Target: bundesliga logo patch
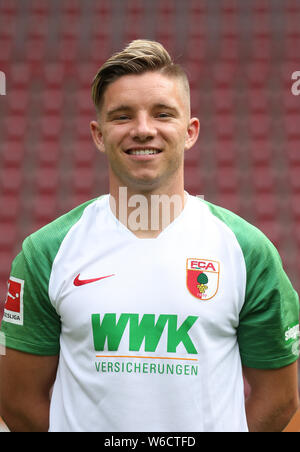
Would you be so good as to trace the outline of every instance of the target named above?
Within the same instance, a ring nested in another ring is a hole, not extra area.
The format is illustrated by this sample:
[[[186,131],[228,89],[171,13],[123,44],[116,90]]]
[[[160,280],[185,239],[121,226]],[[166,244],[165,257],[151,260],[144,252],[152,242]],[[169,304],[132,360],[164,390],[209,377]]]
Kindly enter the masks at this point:
[[[204,259],[188,258],[186,264],[186,268],[187,278],[186,276],[187,287],[190,293],[195,297],[200,300],[207,301],[212,299],[217,293],[219,286],[220,263],[216,261]]]
[[[11,276],[8,282],[8,291],[7,296],[4,307],[4,318],[3,316],[4,321],[20,325],[23,325],[23,298],[24,284],[24,280],[19,279]]]

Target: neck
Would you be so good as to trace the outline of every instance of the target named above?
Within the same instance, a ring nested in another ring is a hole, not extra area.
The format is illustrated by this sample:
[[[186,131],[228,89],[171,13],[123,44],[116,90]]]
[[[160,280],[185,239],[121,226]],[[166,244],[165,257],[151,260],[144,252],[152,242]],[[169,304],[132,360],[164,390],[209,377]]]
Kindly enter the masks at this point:
[[[173,222],[183,209],[186,201],[186,194],[183,187],[179,190],[156,190],[144,192],[133,190],[127,187],[118,187],[114,190],[110,190],[110,206],[117,219],[139,238],[156,238],[169,224]]]

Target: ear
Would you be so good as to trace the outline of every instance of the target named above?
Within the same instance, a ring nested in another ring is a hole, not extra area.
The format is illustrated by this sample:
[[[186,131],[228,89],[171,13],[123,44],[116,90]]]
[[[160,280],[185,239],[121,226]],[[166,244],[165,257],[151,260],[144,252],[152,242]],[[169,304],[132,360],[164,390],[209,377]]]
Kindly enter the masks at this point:
[[[187,129],[187,133],[185,145],[185,150],[187,150],[191,148],[196,142],[198,138],[200,131],[200,122],[198,118],[195,117],[190,119],[189,124]]]
[[[94,120],[92,122],[91,120],[90,126],[91,134],[94,142],[96,146],[99,151],[105,153],[105,149],[103,140],[103,136],[101,130],[101,128],[98,122]]]

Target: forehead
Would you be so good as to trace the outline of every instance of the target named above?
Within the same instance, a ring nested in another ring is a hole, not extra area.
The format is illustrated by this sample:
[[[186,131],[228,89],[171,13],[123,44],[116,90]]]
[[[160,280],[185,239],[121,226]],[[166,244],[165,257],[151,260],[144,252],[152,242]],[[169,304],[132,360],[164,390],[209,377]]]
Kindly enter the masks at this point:
[[[107,86],[103,99],[103,110],[117,108],[118,104],[127,105],[132,107],[139,104],[148,105],[160,103],[169,104],[180,108],[184,108],[187,102],[187,95],[182,82],[179,77],[172,77],[166,76],[158,72],[147,72],[142,74],[131,74],[122,76]]]

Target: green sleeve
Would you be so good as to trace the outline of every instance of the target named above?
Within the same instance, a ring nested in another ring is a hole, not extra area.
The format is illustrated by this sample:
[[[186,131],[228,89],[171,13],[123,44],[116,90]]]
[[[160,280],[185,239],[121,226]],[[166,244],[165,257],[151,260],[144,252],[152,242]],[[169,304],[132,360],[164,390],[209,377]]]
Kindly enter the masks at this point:
[[[212,213],[227,225],[235,235],[243,254],[246,268],[246,286],[245,295],[239,317],[239,325],[237,329],[237,337],[242,363],[248,367],[267,369],[279,368],[292,363],[298,359],[299,355],[299,298],[282,266],[281,259],[275,247],[263,233],[255,227],[228,210],[207,203]]]
[[[6,347],[38,355],[55,355],[59,353],[60,347],[60,341],[61,323],[59,313],[57,313],[49,298],[49,282],[53,263],[62,242],[72,226],[80,219],[86,207],[95,200],[90,200],[74,209],[31,235],[24,241],[21,253],[13,261],[10,279],[14,279],[23,286],[21,295],[22,313],[19,323],[14,322],[8,315],[8,310],[4,309],[4,315],[0,330],[5,334]]]
[[[247,268],[247,282],[245,298],[245,302],[240,313],[240,321],[238,329],[238,339],[242,361],[245,366],[264,369],[280,368],[297,360],[299,356],[299,299],[286,273],[284,272],[279,254],[271,242],[267,240],[263,234],[256,233],[251,247],[243,245],[243,249]]]
[[[49,256],[35,245],[35,240],[30,236],[24,241],[21,253],[17,256],[13,262],[11,272],[11,278],[17,278],[23,285],[23,290],[21,302],[22,308],[22,319],[19,324],[13,323],[5,316],[7,311],[4,311],[4,315],[1,327],[2,332],[5,334],[6,346],[21,351],[41,355],[55,355],[59,353],[60,319],[50,301],[48,294],[48,287],[52,264]]]

